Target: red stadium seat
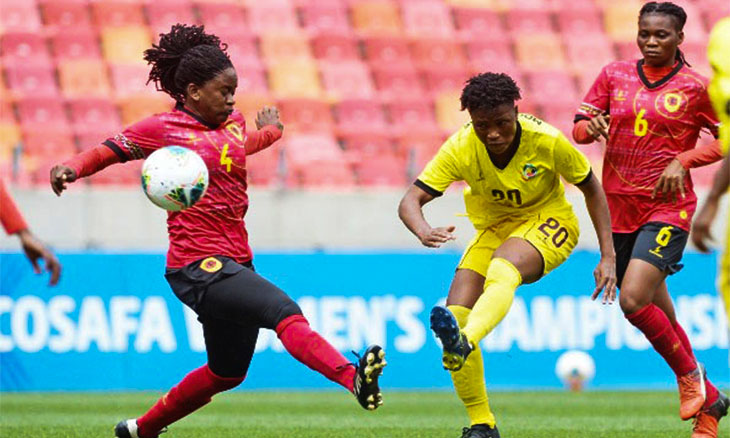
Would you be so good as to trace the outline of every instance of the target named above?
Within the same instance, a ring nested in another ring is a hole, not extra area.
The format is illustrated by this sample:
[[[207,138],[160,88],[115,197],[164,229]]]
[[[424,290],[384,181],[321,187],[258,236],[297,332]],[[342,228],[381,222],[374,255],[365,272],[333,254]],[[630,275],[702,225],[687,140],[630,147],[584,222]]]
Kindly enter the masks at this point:
[[[221,33],[234,32],[240,31],[243,28],[247,28],[247,21],[242,8],[238,4],[226,3],[217,3],[199,2],[197,5],[198,12],[201,24],[205,25],[207,31],[221,36]]]
[[[626,41],[624,42],[614,42],[614,45],[618,60],[631,60],[640,59],[642,56],[640,51],[635,41]]]
[[[569,37],[563,33],[563,41],[566,51],[569,68],[576,74],[582,74],[585,72],[597,73],[604,66],[616,59],[612,44],[604,34],[585,34],[581,38]]]
[[[385,101],[395,100],[412,97],[423,96],[424,90],[420,77],[417,72],[411,68],[392,68],[384,65],[382,66],[372,66],[372,70],[375,82],[380,98]]]
[[[172,25],[179,23],[198,24],[192,7],[192,3],[188,0],[150,0],[145,5],[146,14],[152,32],[155,37],[160,33],[165,33],[170,31]]]
[[[401,66],[406,66],[411,67],[413,63],[408,41],[406,39],[395,37],[365,37],[364,41],[365,57],[371,66],[386,66],[390,67]]]
[[[363,133],[386,132],[389,128],[382,106],[376,100],[370,99],[348,99],[337,103],[334,107],[337,123],[337,130],[338,134],[343,135],[354,133]]]
[[[321,61],[320,66],[323,86],[329,96],[335,98],[371,98],[375,96],[375,91],[368,68],[361,61],[340,62],[332,63],[334,62]]]
[[[563,52],[560,41],[555,34],[533,34],[522,36],[515,41],[517,57],[520,66],[525,70],[538,71],[548,69],[558,70],[565,68],[565,61]]]
[[[126,126],[157,113],[169,111],[173,108],[174,104],[170,98],[160,92],[153,94],[149,94],[124,97],[117,100],[118,105],[122,119],[122,124]]]
[[[440,2],[430,1],[421,1],[419,2],[406,2],[401,5],[401,10],[404,28],[407,34],[418,37],[451,37],[454,33],[452,18],[448,6]]]
[[[16,104],[19,119],[22,129],[30,131],[34,130],[38,131],[47,129],[51,131],[65,131],[70,132],[70,128],[65,107],[59,99],[47,99],[43,97],[31,97],[18,100]]]
[[[415,98],[411,99],[396,100],[386,105],[394,130],[400,134],[412,132],[438,132],[432,100]]]
[[[12,104],[9,100],[5,100],[5,93],[0,96],[0,123],[17,124],[17,120],[14,109]]]
[[[490,71],[497,72],[504,72],[511,74],[519,71],[512,49],[507,41],[501,40],[476,40],[467,43],[465,47],[468,55],[470,65],[473,71],[478,72]]]
[[[447,138],[442,134],[431,133],[409,132],[401,135],[396,140],[396,146],[399,156],[404,157],[407,161],[407,174],[410,181],[414,180],[436,153]]]
[[[28,65],[50,65],[51,59],[46,43],[45,38],[37,34],[29,33],[6,33],[0,36],[0,53],[2,53],[2,62],[7,65],[11,64]]]
[[[512,35],[517,36],[528,34],[541,34],[550,33],[554,31],[550,14],[547,10],[537,10],[512,9],[506,12],[506,22],[508,30]]]
[[[342,135],[340,138],[345,149],[345,152],[351,162],[356,163],[363,156],[390,155],[395,154],[395,147],[392,137],[382,132],[362,132],[353,132]]]
[[[564,36],[564,40],[579,40],[590,34],[604,34],[603,25],[600,14],[597,10],[583,10],[570,8],[560,11],[556,16],[559,30]]]
[[[280,164],[280,158],[283,152],[277,143],[259,152],[254,155],[250,155],[246,157],[246,163],[247,179],[248,183],[255,186],[266,187],[274,185],[283,178],[283,169]]]
[[[260,69],[264,68],[264,63],[259,55],[255,37],[249,34],[227,35],[222,41],[227,44],[227,53],[236,67]]]
[[[254,129],[255,127],[254,121],[256,117],[257,112],[266,106],[275,108],[276,104],[274,98],[267,94],[261,94],[246,92],[244,89],[235,96],[235,108],[242,113],[246,120],[247,124],[247,129]]]
[[[466,68],[467,64],[467,59],[462,46],[452,39],[430,39],[424,38],[415,40],[411,43],[411,50],[416,63],[423,68]]]
[[[106,64],[100,60],[67,60],[59,62],[58,72],[61,89],[65,97],[107,97],[111,95],[111,88],[109,82]]]
[[[538,111],[536,115],[551,125],[557,128],[567,137],[572,141],[573,120],[578,107],[578,101],[573,102],[563,101],[543,104],[540,111]]]
[[[392,154],[380,155],[373,156],[363,156],[355,167],[356,172],[359,184],[363,186],[381,186],[400,187],[404,186],[410,182],[407,176],[407,161]]]
[[[154,83],[146,84],[149,74],[149,67],[137,64],[132,65],[124,64],[109,64],[110,76],[114,93],[117,97],[122,97],[147,93],[152,93],[156,91]]]
[[[303,133],[299,135],[286,138],[282,145],[285,152],[286,165],[289,168],[308,165],[315,162],[332,162],[341,165],[344,163],[344,155],[342,150],[332,135],[328,133],[313,133],[307,134]]]
[[[243,66],[236,69],[238,77],[238,87],[237,92],[238,94],[245,93],[268,94],[269,90],[266,74],[263,68],[251,67],[247,67]]]
[[[55,97],[59,94],[54,75],[54,69],[49,66],[19,66],[7,65],[5,69],[7,85],[11,96],[16,97],[29,97],[38,96],[51,98]]]
[[[269,69],[269,84],[274,95],[278,97],[287,98],[319,98],[322,92],[319,80],[318,70],[315,64],[305,60],[273,63]]]
[[[92,23],[87,3],[71,0],[48,0],[43,3],[41,8],[46,28],[55,32],[76,31],[83,29],[91,29]]]
[[[0,28],[4,32],[37,32],[41,30],[42,26],[37,5],[32,1],[3,1],[2,8],[2,13],[0,13]]]
[[[265,60],[270,63],[274,63],[281,62],[288,63],[294,60],[311,60],[312,56],[307,39],[300,34],[284,33],[268,33],[260,36],[260,46],[262,55]]]
[[[329,104],[324,101],[312,99],[283,99],[279,101],[277,106],[281,113],[281,119],[288,132],[302,132],[309,133],[314,132],[323,133],[329,133],[333,131],[334,125],[334,121]]]
[[[470,74],[466,69],[452,68],[446,66],[443,68],[435,68],[424,70],[423,73],[425,80],[426,89],[431,93],[435,93],[437,94],[444,91],[462,91],[466,81],[470,78]]]
[[[465,40],[476,41],[486,38],[493,40],[501,39],[507,41],[507,34],[499,14],[493,10],[481,8],[474,8],[454,7],[453,12],[455,21],[459,35]]]
[[[304,188],[348,189],[356,187],[356,181],[353,173],[348,166],[344,166],[342,162],[331,162],[314,162],[307,166],[297,167],[293,168],[287,178],[288,184]]]
[[[543,71],[527,73],[527,78],[528,90],[525,94],[529,95],[530,99],[539,105],[547,105],[565,103],[575,105],[578,99],[575,82],[571,74],[560,71],[547,71]]]
[[[327,34],[348,34],[352,32],[348,17],[347,10],[339,2],[327,4],[322,4],[322,2],[308,2],[301,6],[300,12],[304,28],[312,35]]]
[[[287,184],[296,187],[329,187],[338,188],[351,187],[355,185],[355,179],[353,174],[346,162],[344,154],[332,136],[328,135],[299,135],[288,138],[284,146],[287,173]]]
[[[64,157],[72,155],[76,152],[76,148],[74,140],[69,131],[65,130],[54,130],[44,128],[42,131],[37,128],[30,130],[23,130],[23,142],[22,149],[24,155],[47,158],[52,156],[59,157]],[[46,178],[48,177],[48,173],[46,173]]]
[[[287,3],[278,4],[275,2],[256,2],[249,4],[247,10],[249,27],[254,33],[259,34],[271,32],[297,33],[299,29],[298,22],[294,9]]]
[[[108,132],[107,136],[111,135],[115,132],[121,131],[122,126],[119,114],[115,105],[107,99],[82,98],[74,99],[68,101],[68,106],[71,118],[72,130],[76,135],[81,136],[91,133]],[[100,142],[104,138],[99,138]]]
[[[313,37],[311,43],[314,56],[319,60],[325,60],[334,62],[360,60],[360,54],[357,40],[353,37],[347,34],[320,34]]]
[[[461,128],[466,123],[470,121],[469,113],[461,110],[460,98],[461,92],[444,92],[436,97],[434,101],[436,118],[438,125],[443,131],[451,133]]]
[[[133,2],[121,0],[106,0],[102,1],[91,2],[90,6],[94,22],[97,26],[112,27],[137,26],[144,26],[146,23],[144,12],[141,2]]]
[[[101,59],[101,52],[99,40],[97,35],[92,29],[78,31],[72,30],[61,32],[51,38],[51,44],[55,58],[58,60],[87,58],[94,59]]]

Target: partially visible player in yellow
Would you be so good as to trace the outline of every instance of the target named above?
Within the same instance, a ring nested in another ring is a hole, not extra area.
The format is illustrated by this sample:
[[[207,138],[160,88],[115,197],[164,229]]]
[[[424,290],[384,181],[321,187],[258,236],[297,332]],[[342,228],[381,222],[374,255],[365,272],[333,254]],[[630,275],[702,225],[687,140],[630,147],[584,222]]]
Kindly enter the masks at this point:
[[[559,130],[528,114],[519,114],[515,102],[520,99],[520,90],[513,80],[505,74],[483,73],[468,80],[461,94],[461,106],[471,115],[471,121],[449,138],[400,201],[399,217],[426,247],[437,247],[453,239],[454,226],[432,228],[424,218],[422,206],[440,196],[453,181],[465,181],[468,185],[464,193],[467,214],[477,231],[458,265],[445,307],[436,306],[431,313],[431,326],[443,345],[443,366],[450,370],[456,391],[466,408],[472,424],[463,430],[463,438],[496,438],[499,433],[487,399],[482,360],[479,343],[507,314],[518,285],[535,282],[565,261],[578,241],[579,226],[571,206],[565,198],[561,176],[584,193],[588,210],[599,238],[601,260],[594,272],[596,287],[593,293],[594,300],[605,287],[603,302],[614,302],[616,294],[615,256],[606,197],[585,156],[575,148]]]
[[[730,157],[727,152],[730,147],[730,17],[726,17],[716,24],[711,34],[708,49],[708,57],[714,72],[708,90],[716,113],[721,122],[720,129],[720,136],[723,146],[723,150],[726,156],[720,169],[715,176],[712,187],[706,199],[699,212],[695,217],[691,234],[693,242],[701,251],[708,252],[707,241],[710,237],[710,226],[716,215],[720,199],[727,190],[730,184]],[[730,325],[730,219],[727,225],[727,236],[725,252],[720,265],[719,288],[723,297],[728,324]]]

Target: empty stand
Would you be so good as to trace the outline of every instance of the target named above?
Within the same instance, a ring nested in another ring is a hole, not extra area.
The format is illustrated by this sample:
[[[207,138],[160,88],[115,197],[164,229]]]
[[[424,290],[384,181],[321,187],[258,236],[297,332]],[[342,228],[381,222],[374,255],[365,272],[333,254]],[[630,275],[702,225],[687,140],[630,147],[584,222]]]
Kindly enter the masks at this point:
[[[111,92],[106,65],[100,60],[67,60],[59,62],[58,73],[62,93],[66,97],[109,97]]]
[[[363,35],[397,35],[402,33],[402,24],[399,11],[395,3],[380,0],[372,1],[363,1],[355,2],[351,4],[351,16],[353,25],[356,31]]]
[[[300,9],[303,26],[311,35],[330,34],[349,34],[352,30],[349,21],[347,10],[340,2],[325,3],[317,1],[318,2],[305,2]]]
[[[320,60],[324,60],[333,62],[346,61],[357,61],[361,60],[360,52],[357,40],[353,37],[347,34],[319,34],[311,38],[311,44],[314,57]]]
[[[5,65],[5,75],[10,95],[15,98],[23,97],[38,96],[52,98],[58,95],[58,88],[56,84],[54,68],[50,65],[42,66]]]
[[[70,0],[46,0],[41,7],[42,13],[46,28],[55,32],[76,31],[80,29],[86,29],[90,30],[92,27],[92,22],[87,3]]]
[[[108,62],[123,63],[140,63],[144,65],[147,63],[143,60],[143,52],[151,46],[151,39],[147,27],[141,26],[129,26],[125,27],[106,27],[101,30],[101,38],[104,57]]]
[[[160,33],[169,32],[172,25],[179,23],[198,24],[192,5],[191,1],[173,0],[153,0],[145,4],[146,15],[149,21],[150,29],[155,36]]]
[[[453,22],[449,8],[444,3],[433,1],[422,1],[418,2],[404,2],[401,6],[404,30],[408,35],[416,37],[451,37],[454,33]]]
[[[38,34],[25,32],[9,32],[0,36],[0,53],[2,53],[2,62],[7,65],[11,64],[20,65],[40,65],[42,66],[51,64],[51,57],[44,37]]]
[[[51,37],[51,45],[54,56],[57,60],[68,59],[82,59],[86,58],[97,59],[102,59],[99,38],[95,31],[88,29],[84,29],[78,30],[74,29],[57,33],[57,34]]]
[[[146,22],[143,8],[141,2],[134,2],[119,0],[107,0],[103,1],[94,1],[90,3],[91,10],[94,23],[100,27],[115,27],[138,26],[145,26]]]
[[[337,103],[334,107],[337,123],[337,132],[341,135],[357,133],[384,133],[388,131],[389,127],[382,107],[377,100],[370,99],[348,99]]]
[[[324,61],[320,63],[321,76],[324,89],[329,97],[341,99],[346,98],[371,98],[375,96],[375,89],[370,74],[370,72],[365,64],[359,61],[339,62],[328,62]]]
[[[307,132],[305,133],[318,132],[331,133],[334,126],[334,119],[329,104],[324,101],[313,99],[283,99],[278,102],[278,107],[281,113],[281,119],[287,130],[293,132]]]

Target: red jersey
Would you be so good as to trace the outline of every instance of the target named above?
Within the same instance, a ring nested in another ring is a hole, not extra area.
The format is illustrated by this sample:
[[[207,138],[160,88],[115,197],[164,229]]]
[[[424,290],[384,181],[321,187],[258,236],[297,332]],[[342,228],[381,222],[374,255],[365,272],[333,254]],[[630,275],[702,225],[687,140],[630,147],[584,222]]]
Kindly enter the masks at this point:
[[[218,126],[212,126],[179,104],[172,111],[154,115],[129,126],[120,134],[103,142],[124,161],[144,158],[159,148],[172,145],[184,146],[198,153],[205,162],[209,171],[209,184],[205,196],[191,208],[177,212],[168,212],[169,248],[167,258],[167,268],[180,268],[194,261],[215,255],[227,256],[239,262],[245,262],[252,259],[244,218],[248,208],[246,169],[247,148],[249,154],[268,146],[281,137],[281,131],[273,126],[267,126],[255,133],[259,138],[253,142],[247,139],[245,120],[238,111],[234,111],[227,121]]]
[[[685,198],[674,203],[665,200],[663,196],[651,197],[654,187],[665,168],[678,154],[695,147],[701,129],[706,128],[717,138],[719,123],[712,107],[707,91],[708,80],[679,62],[671,72],[659,81],[649,82],[642,69],[643,60],[615,62],[604,67],[583,101],[576,116],[576,120],[591,118],[599,114],[610,114],[609,137],[604,155],[603,182],[612,218],[612,231],[622,233],[632,232],[648,222],[665,222],[689,231],[692,216],[696,208],[697,201],[690,175],[685,180]]]

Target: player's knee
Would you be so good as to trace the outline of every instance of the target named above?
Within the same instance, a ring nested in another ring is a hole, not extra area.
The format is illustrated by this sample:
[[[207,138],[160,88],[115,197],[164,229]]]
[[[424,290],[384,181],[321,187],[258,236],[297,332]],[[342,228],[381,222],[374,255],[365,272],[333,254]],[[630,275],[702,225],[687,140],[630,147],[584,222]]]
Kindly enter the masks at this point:
[[[223,374],[219,374],[209,367],[208,368],[208,377],[212,387],[216,393],[232,389],[236,387],[242,383],[246,376],[246,371],[241,374],[235,371],[227,370],[223,370]],[[235,374],[232,376],[229,374]]]
[[[628,287],[621,290],[619,297],[619,303],[624,314],[627,315],[634,313],[638,311],[642,308],[649,304],[648,300],[642,297],[640,292]]]

